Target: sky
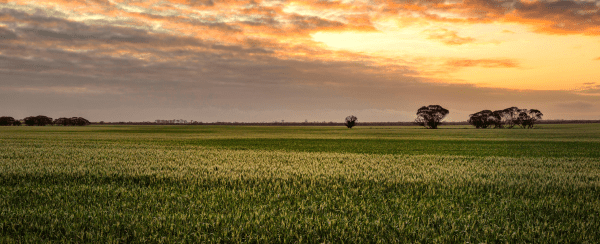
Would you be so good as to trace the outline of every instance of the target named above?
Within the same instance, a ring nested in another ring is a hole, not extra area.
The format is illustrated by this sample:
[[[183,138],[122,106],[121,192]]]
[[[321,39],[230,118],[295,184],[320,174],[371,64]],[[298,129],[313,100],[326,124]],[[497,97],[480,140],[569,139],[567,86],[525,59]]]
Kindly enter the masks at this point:
[[[153,121],[157,119],[182,119],[209,122],[333,121],[340,122],[348,115],[356,115],[358,122],[413,121],[419,107],[429,105],[440,105],[449,110],[446,121],[466,121],[469,115],[485,109],[496,110],[512,107],[539,109],[546,119],[600,119],[600,1],[494,0],[364,0],[314,1],[258,0],[252,1],[204,0],[0,0],[0,115],[21,118],[34,115],[44,115],[52,117],[83,117],[91,121]]]

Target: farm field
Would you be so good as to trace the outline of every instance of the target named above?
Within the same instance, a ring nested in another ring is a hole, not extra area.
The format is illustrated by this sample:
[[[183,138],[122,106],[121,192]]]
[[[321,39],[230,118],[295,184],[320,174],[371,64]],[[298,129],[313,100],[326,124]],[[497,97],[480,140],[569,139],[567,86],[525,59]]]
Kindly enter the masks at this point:
[[[565,124],[561,125],[540,125],[533,129],[475,129],[470,126],[443,126],[436,130],[427,130],[420,127],[316,127],[168,126],[0,127],[0,243],[45,242],[263,242],[337,243],[342,242],[463,242],[480,243],[485,242],[600,243],[600,124]]]

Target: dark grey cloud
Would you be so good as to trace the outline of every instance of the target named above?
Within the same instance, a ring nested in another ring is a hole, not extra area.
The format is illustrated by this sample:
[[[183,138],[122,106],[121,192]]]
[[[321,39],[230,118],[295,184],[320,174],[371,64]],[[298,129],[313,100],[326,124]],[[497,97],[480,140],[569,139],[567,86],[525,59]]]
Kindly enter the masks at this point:
[[[547,1],[525,2],[519,2],[515,8],[516,12],[520,17],[528,19],[533,19],[548,20],[553,22],[552,26],[548,26],[545,28],[570,32],[590,30],[595,34],[600,34],[600,31],[597,29],[600,24],[600,8],[594,0],[594,2],[580,1],[561,1]]]
[[[190,37],[179,37],[157,33],[151,33],[147,31],[124,27],[98,26],[88,25],[54,17],[49,17],[29,14],[12,10],[0,10],[0,16],[7,15],[23,21],[18,24],[13,22],[5,24],[14,27],[14,32],[7,31],[9,37],[20,35],[25,40],[42,44],[46,42],[56,43],[69,46],[88,46],[91,44],[103,44],[114,45],[118,48],[136,49],[136,51],[140,51],[161,52],[161,48],[172,47],[179,47],[183,48],[187,46],[207,48],[245,55],[252,53],[270,53],[273,51],[256,46],[247,47],[241,46],[220,44],[212,41],[202,40]],[[119,44],[131,44],[128,46],[119,46]]]
[[[18,28],[17,30],[22,33],[29,36],[34,36],[42,38],[57,39],[69,40],[88,41],[95,40],[109,43],[118,42],[141,43],[149,43],[149,39],[144,33],[140,33],[137,35],[133,34],[124,34],[113,31],[102,32],[93,30],[90,28],[82,29],[84,28],[78,28],[62,30],[50,30],[28,27],[30,28]]]
[[[177,117],[207,121],[207,117],[223,121],[240,120],[235,113],[278,114],[282,119],[301,114],[311,121],[335,120],[334,113],[316,114],[311,118],[308,111],[363,111],[372,109],[401,111],[396,117],[385,117],[386,121],[411,121],[410,114],[420,106],[431,104],[439,104],[451,110],[450,120],[466,120],[468,114],[485,109],[501,109],[513,106],[539,109],[545,114],[545,118],[563,119],[576,118],[597,119],[596,108],[599,96],[583,96],[569,91],[518,91],[505,89],[481,88],[469,85],[454,85],[423,82],[417,78],[368,74],[346,64],[329,64],[329,72],[318,72],[315,68],[319,63],[296,61],[273,60],[273,63],[254,66],[237,64],[238,69],[233,70],[217,68],[218,72],[210,72],[199,74],[193,78],[174,80],[138,78],[131,76],[118,80],[113,77],[34,73],[28,72],[8,74],[0,71],[0,80],[14,80],[14,83],[0,86],[0,97],[5,98],[2,110],[55,113],[92,110],[96,112],[89,117],[95,120],[148,120],[162,118],[171,111],[182,111]],[[207,108],[216,109],[220,114],[188,114],[196,110],[200,111]],[[129,115],[124,112],[119,118],[109,111],[129,111],[139,110]],[[551,103],[547,101],[565,101],[560,104]],[[369,118],[360,118],[364,121],[377,120]],[[347,70],[354,69],[354,73]]]
[[[544,0],[540,1],[496,0],[466,0],[456,7],[467,9],[474,17],[484,20],[494,20],[506,17],[508,21],[535,20],[540,20],[539,22],[527,21],[524,23],[535,25],[538,30],[548,32],[582,32],[596,35],[600,34],[598,28],[600,25],[600,6],[597,1],[586,1],[570,0],[552,1]]]
[[[130,28],[99,26],[91,26],[81,23],[67,20],[55,17],[51,17],[38,14],[30,14],[9,9],[0,10],[0,18],[5,17],[15,18],[17,22],[6,22],[5,24],[12,27],[15,32],[24,37],[22,38],[31,41],[49,40],[70,41],[82,41],[86,42],[95,41],[111,43],[116,42],[145,43],[149,43],[152,39],[147,31],[139,30]]]
[[[260,64],[237,62],[216,63],[195,75],[181,72],[172,79],[163,78],[160,73],[169,72],[171,65],[163,68],[152,66],[145,70],[147,76],[141,76],[141,71],[134,75],[85,76],[76,72],[69,74],[50,74],[38,72],[0,72],[0,79],[10,81],[0,87],[0,97],[7,98],[2,109],[17,109],[34,112],[42,108],[46,111],[74,111],[93,110],[97,112],[89,117],[96,120],[149,120],[163,117],[161,113],[171,114],[167,111],[182,111],[179,117],[207,121],[206,116],[185,114],[192,111],[210,108],[221,111],[221,115],[209,115],[216,120],[231,120],[237,118],[233,114],[243,110],[258,114],[279,113],[283,118],[299,114],[311,114],[303,111],[362,111],[372,109],[404,111],[406,115],[422,105],[439,104],[451,110],[450,120],[465,120],[469,113],[486,109],[500,109],[513,106],[540,109],[549,118],[595,118],[595,112],[586,110],[576,110],[569,106],[582,106],[598,103],[598,96],[583,96],[569,91],[519,91],[503,89],[481,88],[469,85],[455,85],[432,83],[400,74],[390,75],[385,74],[375,75],[364,71],[365,67],[341,62],[327,64],[327,72],[319,71],[318,67],[324,64],[316,62],[280,60],[275,59]],[[107,111],[130,111],[137,107],[138,113],[129,117],[123,112],[122,117],[114,117]],[[320,114],[305,119],[323,121],[335,120],[332,115]],[[409,117],[398,115],[396,120],[411,121]],[[547,101],[564,101],[565,105],[552,104]],[[371,118],[360,118],[370,122]]]
[[[422,8],[421,14],[430,18],[443,21],[454,18],[447,15],[439,14],[435,11],[447,11],[453,14],[459,13],[470,21],[476,22],[503,21],[522,23],[534,26],[538,31],[550,33],[583,33],[591,35],[600,35],[600,4],[596,1],[564,0],[557,1],[553,0],[540,0],[536,1],[520,0],[475,0],[447,1],[397,0],[392,2],[406,6],[416,5]],[[402,8],[393,9],[389,6],[382,11],[393,13],[402,12]],[[413,8],[409,8],[405,12],[409,13],[414,12]]]
[[[592,109],[593,109],[599,105],[599,103],[588,102],[582,101],[572,101],[568,102],[565,102],[557,103],[556,106],[562,109],[565,109],[579,111],[588,111]]]
[[[10,40],[17,39],[18,36],[12,31],[5,28],[0,27],[0,40]]]
[[[50,62],[46,60],[32,59],[13,57],[5,56],[0,54],[0,68],[7,70],[14,71],[24,70],[34,72],[40,72],[49,70],[53,70],[63,68],[68,65],[65,61]]]

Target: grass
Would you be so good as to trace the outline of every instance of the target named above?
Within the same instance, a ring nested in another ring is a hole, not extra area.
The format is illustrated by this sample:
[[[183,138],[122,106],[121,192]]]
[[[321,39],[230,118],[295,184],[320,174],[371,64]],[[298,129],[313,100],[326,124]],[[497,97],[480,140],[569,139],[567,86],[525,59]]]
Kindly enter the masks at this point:
[[[544,125],[532,130],[479,130],[456,126],[435,130],[426,130],[415,127],[356,127],[350,130],[342,127],[245,127],[211,126],[99,126],[77,127],[0,127],[0,242],[353,242],[556,242],[597,243],[600,239],[600,124],[583,125]]]

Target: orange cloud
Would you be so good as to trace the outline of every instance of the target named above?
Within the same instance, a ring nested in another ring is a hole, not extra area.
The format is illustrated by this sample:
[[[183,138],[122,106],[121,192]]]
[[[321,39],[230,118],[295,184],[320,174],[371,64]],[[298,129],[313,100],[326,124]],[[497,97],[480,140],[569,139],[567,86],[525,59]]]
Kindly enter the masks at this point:
[[[171,16],[187,16],[191,14],[198,15],[197,10],[210,11],[210,15],[218,21],[235,22],[256,22],[276,28],[283,26],[294,18],[283,11],[284,6],[294,5],[313,12],[311,16],[301,13],[305,18],[317,17],[329,22],[340,22],[344,25],[328,26],[327,30],[352,30],[375,31],[372,22],[382,18],[413,17],[425,18],[433,21],[479,23],[497,21],[526,24],[532,26],[539,32],[558,34],[580,33],[590,35],[600,35],[600,7],[596,2],[572,0],[556,1],[502,0],[498,1],[480,0],[448,1],[413,1],[375,0],[366,2],[355,1],[350,4],[343,1],[319,1],[297,0],[288,2],[217,0],[118,1],[114,3],[100,0],[91,1],[77,0],[55,0],[41,1],[15,0],[11,3],[43,6],[42,9],[58,8],[64,10],[90,14],[102,14],[113,17],[117,17],[128,14],[128,10],[122,6],[139,7],[159,13],[172,13]],[[441,36],[432,36],[432,38],[448,39],[442,42],[452,45],[459,45],[473,41],[466,37],[452,36],[452,32]],[[299,28],[286,28],[284,32],[301,30],[306,35],[308,29],[304,26]],[[320,26],[317,22],[308,25]],[[207,13],[201,13],[203,19]],[[0,3],[8,3],[4,0]]]
[[[495,68],[513,68],[520,67],[516,61],[507,59],[454,59],[446,62],[446,65],[457,68],[464,67],[474,67]]]
[[[465,44],[472,43],[476,40],[475,39],[470,37],[462,37],[458,36],[456,31],[452,31],[447,29],[441,28],[440,29],[424,31],[428,34],[428,39],[440,41],[445,44],[450,45],[461,45]]]
[[[324,1],[302,0],[296,0],[288,3],[293,4],[305,7],[314,10],[325,10],[323,9],[344,11],[347,13],[354,13],[358,12],[369,11],[373,9],[368,5],[364,4],[356,1],[351,4],[340,1]]]

